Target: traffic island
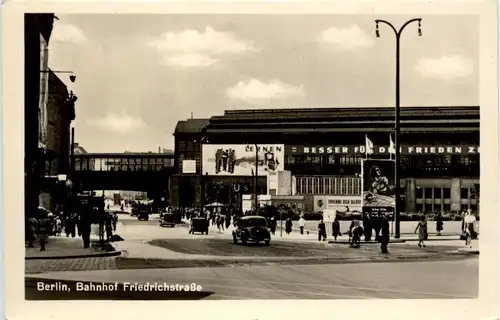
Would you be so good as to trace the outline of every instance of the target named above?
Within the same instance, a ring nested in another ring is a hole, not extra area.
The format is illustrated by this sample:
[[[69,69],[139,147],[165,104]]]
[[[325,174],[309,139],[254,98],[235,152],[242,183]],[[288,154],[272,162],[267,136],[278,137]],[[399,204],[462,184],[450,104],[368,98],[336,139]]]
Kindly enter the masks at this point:
[[[117,251],[112,243],[108,242],[105,242],[103,248],[99,242],[100,241],[91,240],[90,248],[83,248],[83,241],[79,238],[51,237],[46,247],[46,251],[40,251],[40,247],[36,242],[34,248],[30,248],[26,247],[25,252],[25,260],[38,260],[61,259],[92,258],[90,257],[109,257],[121,255],[121,251]]]

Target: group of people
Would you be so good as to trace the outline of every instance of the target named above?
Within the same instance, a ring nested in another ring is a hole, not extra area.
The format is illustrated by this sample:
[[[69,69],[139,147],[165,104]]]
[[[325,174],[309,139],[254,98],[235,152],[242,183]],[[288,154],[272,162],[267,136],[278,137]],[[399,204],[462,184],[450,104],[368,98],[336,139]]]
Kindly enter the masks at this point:
[[[39,206],[36,216],[28,218],[26,222],[26,228],[25,233],[29,248],[34,248],[35,241],[37,240],[40,245],[40,251],[46,251],[46,246],[50,236],[62,236],[63,230],[67,237],[76,237],[76,230],[78,229],[80,236],[81,234],[80,220],[76,212],[65,216],[63,212],[57,215],[55,215],[46,209]]]

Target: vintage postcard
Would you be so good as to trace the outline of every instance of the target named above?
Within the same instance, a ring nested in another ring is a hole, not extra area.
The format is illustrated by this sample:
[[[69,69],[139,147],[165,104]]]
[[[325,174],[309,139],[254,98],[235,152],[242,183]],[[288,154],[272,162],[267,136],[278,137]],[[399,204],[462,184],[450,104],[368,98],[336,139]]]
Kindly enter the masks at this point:
[[[89,318],[103,305],[103,318],[143,318],[146,311],[168,318],[304,319],[313,317],[340,318],[386,318],[493,319],[498,316],[498,139],[497,21],[494,2],[338,2],[329,3],[302,2],[276,3],[169,3],[77,4],[49,2],[43,5],[11,3],[4,4],[3,47],[4,160],[7,319]]]

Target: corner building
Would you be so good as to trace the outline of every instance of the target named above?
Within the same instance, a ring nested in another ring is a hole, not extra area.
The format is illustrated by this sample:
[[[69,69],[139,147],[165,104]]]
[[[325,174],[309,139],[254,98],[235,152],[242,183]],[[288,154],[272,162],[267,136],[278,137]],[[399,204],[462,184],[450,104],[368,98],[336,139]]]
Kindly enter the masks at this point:
[[[369,158],[390,159],[389,149],[390,139],[394,126],[394,108],[341,108],[226,111],[223,116],[215,116],[209,119],[192,119],[178,122],[175,131],[175,173],[171,181],[171,200],[174,205],[185,206],[200,206],[204,190],[205,201],[215,200],[207,195],[207,189],[215,185],[226,192],[217,192],[216,201],[237,207],[238,203],[231,186],[236,182],[247,182],[250,186],[250,195],[254,192],[255,175],[254,177],[255,145],[264,153],[274,146],[284,149],[279,169],[290,171],[292,176],[290,202],[298,201],[298,208],[313,211],[330,197],[359,197],[361,193],[360,165],[365,156],[365,135],[374,143],[374,153]],[[402,207],[408,213],[424,212],[429,213],[452,212],[470,209],[477,213],[477,203],[473,195],[473,189],[479,182],[479,164],[480,106],[451,107],[404,107],[401,111],[401,197]],[[217,150],[222,149],[236,154],[237,169],[219,171],[214,168]],[[259,166],[257,182],[258,194],[277,193],[269,185],[268,173]],[[237,157],[245,151],[247,156]]]

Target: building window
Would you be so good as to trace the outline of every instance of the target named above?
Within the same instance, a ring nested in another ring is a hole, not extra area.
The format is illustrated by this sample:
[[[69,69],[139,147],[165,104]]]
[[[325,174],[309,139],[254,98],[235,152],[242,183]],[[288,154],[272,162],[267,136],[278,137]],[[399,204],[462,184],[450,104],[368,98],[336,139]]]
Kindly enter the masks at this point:
[[[477,214],[478,210],[477,212],[477,204],[472,204],[471,202],[470,206],[470,210],[471,208],[472,213]]]
[[[417,203],[416,206],[416,212],[418,213],[422,213],[423,211],[423,204],[419,203],[421,204]]]
[[[461,199],[468,199],[469,189],[467,188],[461,188]]]
[[[433,209],[433,204],[425,204],[425,212],[423,213],[432,213]]]
[[[442,191],[442,189],[440,188],[434,188],[434,198],[437,199],[441,199]]]
[[[450,213],[450,204],[445,204],[444,203],[443,208],[444,213]]]
[[[424,197],[427,199],[431,199],[432,197],[432,188],[424,188]]]
[[[451,194],[450,188],[445,188],[441,189],[443,190],[443,199],[449,199],[450,197],[450,192]]]

